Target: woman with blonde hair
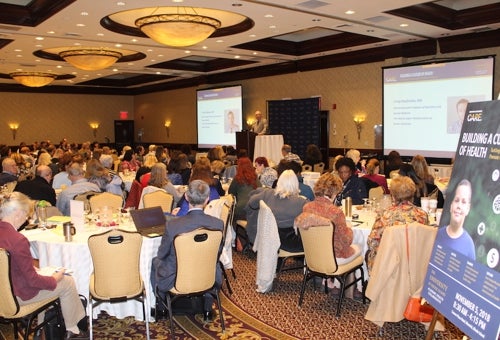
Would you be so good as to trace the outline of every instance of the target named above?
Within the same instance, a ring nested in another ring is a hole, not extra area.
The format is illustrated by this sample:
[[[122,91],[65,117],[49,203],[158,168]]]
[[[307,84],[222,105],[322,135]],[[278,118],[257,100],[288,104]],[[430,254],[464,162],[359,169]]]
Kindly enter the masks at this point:
[[[88,161],[86,168],[85,175],[86,179],[87,177],[88,182],[96,184],[101,190],[122,196],[123,194],[123,187],[122,189],[123,180],[117,175],[111,172],[106,168],[102,165],[100,161],[96,159],[92,159]]]
[[[168,193],[172,195],[174,200],[174,206],[178,203],[182,195],[179,193],[172,183],[168,180],[167,173],[167,168],[165,164],[161,162],[158,162],[152,166],[150,176],[148,183],[148,186],[150,186],[163,189]],[[145,190],[148,191],[146,186]]]
[[[276,220],[281,243],[280,249],[293,252],[303,251],[302,242],[299,235],[295,232],[293,225],[294,220],[302,211],[303,207],[306,202],[305,198],[299,196],[300,191],[298,179],[293,170],[285,170],[278,179],[277,184],[275,189],[269,189],[263,190],[250,197],[246,210],[258,211],[261,199],[267,204],[272,211]],[[254,243],[257,230],[257,225],[251,225],[247,224],[247,232],[250,242]]]

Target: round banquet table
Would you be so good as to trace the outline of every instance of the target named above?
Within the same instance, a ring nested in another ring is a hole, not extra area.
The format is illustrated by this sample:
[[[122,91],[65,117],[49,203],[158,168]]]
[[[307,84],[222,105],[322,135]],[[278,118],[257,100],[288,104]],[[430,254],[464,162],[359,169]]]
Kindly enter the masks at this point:
[[[89,296],[89,288],[90,276],[93,270],[93,266],[89,248],[87,243],[89,236],[107,231],[110,228],[98,227],[90,227],[86,225],[83,230],[77,230],[72,242],[65,242],[62,230],[62,226],[58,225],[55,229],[40,230],[42,229],[24,230],[22,232],[28,239],[30,243],[33,258],[38,259],[40,268],[51,266],[56,267],[64,267],[73,270],[72,276],[74,277],[78,292],[87,297]],[[150,282],[151,263],[152,259],[156,254],[161,241],[161,237],[151,238],[143,237],[140,260],[140,270],[142,278],[146,287],[147,300],[146,305],[146,316],[149,317],[150,306],[154,306],[155,302],[155,297]],[[143,320],[142,303],[133,300],[117,303],[102,303],[94,308],[93,316],[95,319],[102,309],[109,314],[119,318],[123,318],[127,316],[133,316],[138,320]],[[135,231],[135,226],[132,224],[119,225],[120,229]]]

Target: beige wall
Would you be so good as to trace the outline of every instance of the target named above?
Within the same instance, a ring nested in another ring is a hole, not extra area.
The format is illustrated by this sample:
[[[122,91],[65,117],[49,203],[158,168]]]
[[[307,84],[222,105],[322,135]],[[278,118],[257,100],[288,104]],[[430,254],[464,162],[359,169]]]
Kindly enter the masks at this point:
[[[130,111],[130,119],[134,119],[133,114],[133,104],[134,100],[133,96],[87,95],[15,93],[8,92],[0,94],[0,143],[11,145],[16,145],[23,141],[30,144],[34,141],[47,140],[57,143],[63,138],[68,138],[69,141],[81,142],[94,140],[93,131],[89,126],[89,122],[96,122],[100,124],[97,134],[97,140],[104,141],[105,135],[113,140],[114,134],[114,120],[119,120],[119,111]],[[15,141],[8,126],[12,122],[16,122],[20,125],[17,134]]]
[[[22,141],[30,143],[36,140],[49,139],[56,142],[65,137],[72,141],[80,142],[94,139],[88,123],[97,120],[100,124],[96,140],[104,141],[105,135],[114,140],[113,121],[119,119],[119,111],[129,111],[129,119],[135,119],[135,137],[140,128],[144,129],[143,142],[180,143],[196,143],[196,87],[135,96],[83,95],[14,93],[0,93],[0,143],[14,145]],[[321,95],[322,109],[330,111],[330,148],[342,147],[368,149],[375,148],[373,126],[382,122],[382,110],[381,67],[399,64],[424,58],[408,60],[398,58],[379,63],[374,63],[343,67],[233,82],[231,84],[242,83],[244,96],[243,104],[244,120],[253,116],[253,112],[258,109],[266,113],[266,100],[278,100],[284,98],[305,98]],[[446,55],[441,57],[468,57],[500,53],[500,48],[494,48]],[[365,115],[367,120],[363,123],[362,138],[358,140],[353,117],[358,114]],[[8,127],[8,122],[19,122],[20,126],[15,142]],[[500,67],[495,68],[495,97],[500,91]],[[168,138],[164,125],[165,119],[172,122]],[[343,135],[347,135],[347,146],[343,140]],[[331,108],[336,103],[336,110]]]

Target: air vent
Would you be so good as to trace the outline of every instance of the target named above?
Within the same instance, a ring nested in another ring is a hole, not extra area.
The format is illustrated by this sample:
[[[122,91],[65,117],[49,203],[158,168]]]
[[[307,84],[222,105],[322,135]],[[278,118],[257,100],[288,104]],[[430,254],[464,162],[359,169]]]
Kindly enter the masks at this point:
[[[80,34],[71,32],[68,32],[64,34],[64,36],[71,37],[81,37],[81,35]]]
[[[389,18],[391,17],[383,16],[376,16],[372,17],[364,19],[364,21],[367,21],[373,23],[378,23],[386,21],[391,19]]]
[[[311,1],[307,1],[297,4],[297,6],[306,8],[310,9],[314,9],[328,5],[330,4],[322,1],[314,0],[309,0]]]
[[[344,24],[336,26],[336,28],[344,28],[351,27],[354,25],[348,24]]]

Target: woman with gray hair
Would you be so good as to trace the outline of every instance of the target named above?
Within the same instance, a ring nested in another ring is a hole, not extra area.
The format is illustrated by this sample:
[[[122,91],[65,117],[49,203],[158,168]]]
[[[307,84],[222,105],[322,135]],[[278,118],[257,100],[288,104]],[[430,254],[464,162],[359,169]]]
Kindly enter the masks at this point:
[[[17,230],[24,224],[32,212],[33,206],[29,197],[19,192],[13,192],[1,200],[0,207],[0,248],[5,248],[11,255],[11,270],[13,289],[20,306],[42,301],[57,296],[61,302],[61,309],[67,333],[64,339],[87,337],[88,325],[86,315],[78,294],[74,280],[71,276],[64,275],[65,269],[56,271],[50,276],[40,275],[33,265],[33,259],[31,255],[29,240]]]
[[[413,198],[416,191],[416,186],[412,179],[406,176],[399,176],[391,180],[390,190],[393,201],[393,205],[379,214],[377,216],[367,241],[368,247],[368,251],[366,255],[367,266],[369,273],[371,272],[381,239],[385,228],[397,225],[402,225],[416,222],[427,225],[428,223],[428,216],[426,212],[413,204]]]
[[[281,245],[280,248],[287,251],[294,252],[303,251],[302,242],[299,235],[295,231],[293,227],[294,220],[302,211],[303,207],[306,202],[305,198],[299,196],[299,185],[297,177],[292,170],[285,170],[278,179],[277,184],[275,189],[266,189],[250,197],[249,201],[246,208],[247,214],[250,210],[254,213],[258,213],[260,200],[264,201],[272,211],[277,222]],[[250,242],[254,243],[257,230],[256,223],[252,225],[247,222],[247,232]]]

